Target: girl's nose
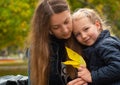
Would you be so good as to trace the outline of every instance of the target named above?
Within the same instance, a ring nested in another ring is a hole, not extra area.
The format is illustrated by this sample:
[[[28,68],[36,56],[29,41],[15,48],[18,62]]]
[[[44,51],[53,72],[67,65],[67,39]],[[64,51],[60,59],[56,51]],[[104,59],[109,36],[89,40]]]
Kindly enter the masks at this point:
[[[87,35],[84,33],[81,34],[82,39],[86,39]]]

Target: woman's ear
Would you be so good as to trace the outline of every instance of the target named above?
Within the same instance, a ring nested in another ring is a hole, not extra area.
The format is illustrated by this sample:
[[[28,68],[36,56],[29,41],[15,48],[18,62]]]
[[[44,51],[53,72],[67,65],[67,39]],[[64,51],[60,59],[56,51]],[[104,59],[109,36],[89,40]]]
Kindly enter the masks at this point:
[[[52,31],[50,30],[49,29],[49,34],[52,35],[53,35]]]

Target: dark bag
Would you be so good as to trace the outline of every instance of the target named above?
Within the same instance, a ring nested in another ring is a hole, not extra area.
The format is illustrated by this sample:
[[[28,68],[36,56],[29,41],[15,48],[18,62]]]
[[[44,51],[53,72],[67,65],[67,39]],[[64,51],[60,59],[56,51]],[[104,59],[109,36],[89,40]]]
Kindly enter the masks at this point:
[[[8,76],[4,76],[0,77],[0,85],[28,85],[28,77],[27,76],[19,75],[15,76],[11,75],[6,75]]]

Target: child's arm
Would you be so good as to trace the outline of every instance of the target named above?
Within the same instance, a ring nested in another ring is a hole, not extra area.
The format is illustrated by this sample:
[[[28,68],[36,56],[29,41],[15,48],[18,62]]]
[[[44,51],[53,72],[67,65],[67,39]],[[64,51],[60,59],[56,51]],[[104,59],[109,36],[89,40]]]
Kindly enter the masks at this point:
[[[120,85],[120,42],[118,42],[114,40],[113,41],[110,37],[110,39],[108,39],[103,42],[102,41],[98,47],[96,47],[96,53],[98,56],[104,63],[100,64],[99,62],[99,66],[95,66],[97,67],[97,70],[94,66],[94,69],[92,66],[88,68],[93,68],[91,69],[92,83],[93,83],[97,85],[97,84],[104,85],[102,84],[109,85],[114,83],[118,83],[118,85]],[[96,62],[95,60],[96,65],[98,64],[97,60]]]

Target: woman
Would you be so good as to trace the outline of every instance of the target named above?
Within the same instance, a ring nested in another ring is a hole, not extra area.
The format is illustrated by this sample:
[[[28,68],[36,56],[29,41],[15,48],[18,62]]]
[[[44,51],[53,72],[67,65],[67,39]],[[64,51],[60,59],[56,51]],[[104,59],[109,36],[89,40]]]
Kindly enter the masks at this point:
[[[61,65],[61,62],[65,61],[67,57],[66,54],[65,45],[65,41],[66,43],[68,38],[69,39],[71,35],[72,31],[72,21],[70,11],[67,2],[64,0],[45,0],[41,2],[36,9],[32,20],[32,27],[30,37],[31,42],[30,57],[30,77],[31,85],[66,85],[67,83],[70,79],[70,77],[68,77],[68,73],[72,75],[72,76],[74,75],[74,69],[68,71],[68,69],[67,68],[67,72],[67,74],[65,70],[63,65]],[[72,71],[73,71],[73,72],[69,72]],[[70,69],[72,69],[71,67]],[[66,73],[66,76],[65,74]]]

